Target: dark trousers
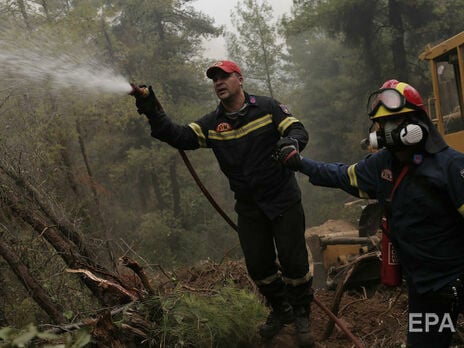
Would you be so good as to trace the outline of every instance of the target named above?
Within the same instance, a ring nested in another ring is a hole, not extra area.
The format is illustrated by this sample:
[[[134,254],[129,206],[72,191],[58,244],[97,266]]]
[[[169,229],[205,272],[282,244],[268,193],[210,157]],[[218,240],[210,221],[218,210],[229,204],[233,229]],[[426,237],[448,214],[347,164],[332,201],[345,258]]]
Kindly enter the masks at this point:
[[[458,314],[462,311],[464,300],[464,294],[462,282],[459,279],[452,282],[442,289],[422,294],[417,293],[413,287],[409,286],[409,317],[407,343],[407,347],[414,348],[446,348],[450,346],[453,334],[456,327]]]
[[[279,303],[284,300],[288,300],[294,306],[309,306],[312,299],[311,279],[302,280],[309,272],[308,254],[304,235],[305,229],[305,218],[301,201],[295,204],[272,221],[256,206],[237,201],[236,209],[238,213],[238,231],[240,243],[243,251],[249,275],[257,284],[260,291],[271,305]],[[280,272],[286,281],[281,280]],[[267,282],[262,280],[271,280]]]

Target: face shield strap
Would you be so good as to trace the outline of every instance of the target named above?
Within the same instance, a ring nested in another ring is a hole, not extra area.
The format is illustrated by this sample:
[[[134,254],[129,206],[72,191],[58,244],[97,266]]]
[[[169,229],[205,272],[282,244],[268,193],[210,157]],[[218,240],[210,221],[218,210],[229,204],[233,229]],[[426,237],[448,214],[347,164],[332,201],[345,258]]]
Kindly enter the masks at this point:
[[[448,146],[442,136],[438,131],[436,127],[432,122],[426,112],[422,110],[422,112],[414,114],[411,118],[412,120],[422,126],[426,130],[427,134],[426,139],[424,144],[425,150],[429,153],[433,154],[438,152],[448,147]]]

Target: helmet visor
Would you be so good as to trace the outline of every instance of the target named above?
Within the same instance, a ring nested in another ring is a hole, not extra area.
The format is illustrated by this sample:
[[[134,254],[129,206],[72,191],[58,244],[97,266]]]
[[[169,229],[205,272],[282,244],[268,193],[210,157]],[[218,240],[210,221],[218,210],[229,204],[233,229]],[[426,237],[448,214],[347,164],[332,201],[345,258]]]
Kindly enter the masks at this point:
[[[388,110],[394,112],[400,110],[408,104],[406,99],[398,90],[391,88],[385,88],[377,91],[371,94],[368,99],[367,107],[367,111],[369,116],[374,116],[378,109],[382,105]]]

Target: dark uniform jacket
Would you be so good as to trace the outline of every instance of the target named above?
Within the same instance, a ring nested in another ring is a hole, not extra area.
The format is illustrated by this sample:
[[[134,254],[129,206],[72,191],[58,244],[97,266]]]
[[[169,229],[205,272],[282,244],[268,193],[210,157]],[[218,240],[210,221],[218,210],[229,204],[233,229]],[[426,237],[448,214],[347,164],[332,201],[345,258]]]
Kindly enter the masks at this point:
[[[286,106],[269,97],[259,96],[252,96],[245,94],[247,106],[241,111],[228,116],[220,103],[216,110],[185,126],[178,125],[173,122],[162,112],[155,116],[149,116],[152,132],[152,136],[168,143],[176,148],[185,150],[196,149],[200,147],[212,148],[222,170],[228,178],[236,199],[245,205],[258,206],[271,220],[301,199],[301,194],[293,172],[277,163],[272,158],[272,153],[278,140],[282,137],[290,136],[297,140],[302,151],[308,140],[308,136],[303,126],[296,118],[291,115]]]
[[[376,198],[383,204],[390,207],[391,216],[389,218],[390,238],[396,249],[399,259],[409,283],[413,285],[420,294],[432,290],[438,290],[464,272],[464,155],[451,148],[447,148],[434,154],[423,153],[415,155],[406,176],[400,181],[389,204],[389,201],[394,182],[403,167],[388,150],[383,150],[369,156],[357,163],[352,165],[325,163],[304,159],[302,172],[310,176],[310,182],[316,185],[340,188],[353,195],[363,198]]]

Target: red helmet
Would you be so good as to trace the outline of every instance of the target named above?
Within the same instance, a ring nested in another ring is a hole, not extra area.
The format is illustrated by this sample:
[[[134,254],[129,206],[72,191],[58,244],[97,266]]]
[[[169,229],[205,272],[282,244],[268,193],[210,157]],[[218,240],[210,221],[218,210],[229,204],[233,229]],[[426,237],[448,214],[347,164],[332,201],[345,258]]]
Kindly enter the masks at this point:
[[[371,119],[393,116],[404,113],[416,111],[426,111],[422,98],[417,90],[409,84],[392,79],[393,80],[388,80],[383,84],[379,90],[371,94],[368,100],[368,106],[367,104],[368,113]]]

